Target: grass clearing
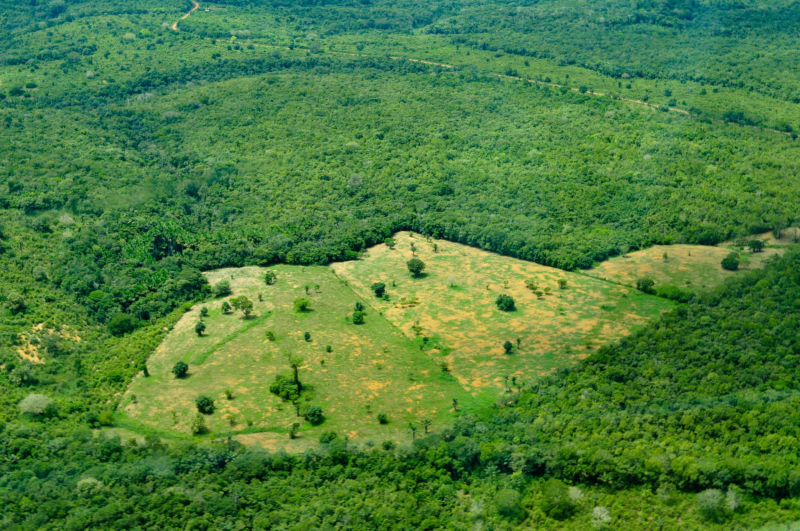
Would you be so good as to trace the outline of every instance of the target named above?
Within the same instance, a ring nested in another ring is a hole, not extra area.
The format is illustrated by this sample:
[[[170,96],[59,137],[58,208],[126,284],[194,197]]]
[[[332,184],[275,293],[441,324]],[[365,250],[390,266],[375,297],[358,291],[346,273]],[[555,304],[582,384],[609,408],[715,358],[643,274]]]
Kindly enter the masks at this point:
[[[757,235],[737,241],[724,242],[717,246],[691,245],[682,244],[670,245],[658,245],[609,259],[585,273],[590,276],[634,287],[638,278],[646,277],[653,279],[656,286],[671,285],[684,290],[699,291],[719,285],[726,279],[743,271],[762,268],[769,259],[784,252],[797,243],[800,233],[799,228],[790,228],[783,231],[777,240],[771,232]],[[721,261],[730,253],[736,251],[740,258],[739,271],[727,271],[721,267]],[[749,240],[762,240],[765,246],[763,252],[753,253],[746,247]]]
[[[529,262],[505,257],[447,241],[431,240],[402,231],[396,235],[394,250],[383,244],[370,249],[362,260],[332,264],[334,271],[408,336],[449,366],[453,374],[467,391],[477,396],[497,396],[513,377],[523,381],[573,363],[587,356],[602,344],[619,338],[671,306],[670,302],[621,286]],[[427,264],[423,278],[412,278],[405,266],[414,255]],[[508,294],[515,300],[517,309],[512,312],[501,312],[494,303],[500,294]],[[377,299],[370,289],[373,282],[383,282],[387,285],[388,300]],[[507,340],[513,344],[512,354],[506,354],[503,344]],[[559,289],[559,280],[567,280],[566,289]],[[534,291],[526,286],[532,280],[536,285]]]
[[[231,436],[243,442],[273,449],[302,450],[314,444],[326,430],[360,441],[410,440],[410,422],[422,433],[427,419],[435,430],[448,424],[456,414],[453,399],[464,410],[493,402],[506,390],[559,367],[570,366],[608,341],[615,340],[672,306],[671,302],[616,284],[493,254],[446,241],[430,240],[406,232],[397,234],[394,250],[382,244],[367,251],[362,259],[326,267],[276,266],[277,280],[272,286],[264,283],[266,268],[254,267],[216,270],[205,274],[212,285],[228,280],[233,294],[196,305],[180,319],[147,363],[150,376],[138,375],[122,400],[119,426],[142,433],[160,433],[173,438],[190,437],[191,423],[196,414],[195,398],[205,394],[214,400],[217,411],[204,417],[211,436]],[[297,415],[296,406],[268,392],[276,374],[291,375],[290,357],[300,356],[299,377],[305,388],[298,406],[321,405],[326,422],[314,427]],[[223,314],[223,303],[244,295],[253,302],[252,315],[246,319],[240,311]],[[425,275],[412,278],[405,264],[414,254],[426,263]],[[516,302],[516,311],[500,312],[495,302],[499,294],[510,295]],[[178,360],[189,364],[189,377],[177,380],[170,370]],[[365,324],[352,324],[355,302],[364,305]],[[311,311],[298,312],[293,302],[302,296],[311,299]],[[377,298],[371,289],[374,282],[385,282],[388,298]],[[204,306],[206,330],[201,337],[194,331]],[[297,439],[288,437],[294,423],[301,424]],[[388,415],[388,425],[377,422],[379,412]],[[511,353],[505,353],[504,341],[512,343]]]

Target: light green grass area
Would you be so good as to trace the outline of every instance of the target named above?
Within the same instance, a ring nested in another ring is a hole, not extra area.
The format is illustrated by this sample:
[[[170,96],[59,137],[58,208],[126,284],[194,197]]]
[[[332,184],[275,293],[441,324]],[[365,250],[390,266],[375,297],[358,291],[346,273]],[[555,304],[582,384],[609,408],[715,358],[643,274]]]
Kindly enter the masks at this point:
[[[733,242],[725,242],[717,246],[689,245],[659,245],[625,254],[608,260],[587,271],[587,275],[634,287],[637,279],[646,277],[654,280],[656,288],[667,285],[690,291],[699,291],[719,285],[725,280],[742,272],[762,268],[768,260],[796,245],[800,235],[800,228],[789,228],[782,231],[780,238],[775,238],[772,233],[765,233]],[[738,271],[729,271],[722,268],[721,261],[733,251],[739,256],[740,264]],[[763,252],[753,253],[746,247],[749,240],[761,240],[765,246]]]
[[[405,232],[395,235],[395,249],[382,245],[370,249],[362,260],[333,264],[333,269],[360,295],[368,300],[392,322],[421,345],[434,357],[447,364],[463,387],[477,396],[496,396],[515,381],[526,381],[558,368],[571,365],[595,351],[600,345],[619,338],[671,306],[670,302],[618,285],[520,260],[512,259],[451,242],[430,240]],[[405,264],[414,255],[426,264],[424,277],[412,278]],[[516,301],[516,311],[501,312],[494,303],[500,294],[508,294]],[[377,299],[370,290],[375,281],[387,284],[388,300]],[[513,344],[512,353],[506,354],[503,344],[506,340]],[[558,279],[566,280],[566,288],[560,289]]]
[[[240,312],[223,315],[221,298],[196,306],[182,318],[148,362],[150,377],[136,377],[123,400],[124,422],[136,422],[154,428],[188,434],[190,423],[196,412],[194,400],[201,393],[213,398],[218,409],[205,420],[213,435],[239,434],[242,440],[276,448],[286,446],[297,450],[316,442],[321,432],[330,430],[362,441],[403,440],[410,438],[409,422],[415,422],[422,434],[422,422],[427,419],[440,428],[453,418],[452,399],[469,406],[470,399],[452,375],[442,372],[434,360],[366,304],[366,323],[358,326],[346,321],[359,298],[326,267],[276,266],[277,282],[269,287],[263,280],[266,269],[254,267],[219,270],[207,274],[212,285],[224,279],[230,280],[234,297],[245,295],[255,303],[253,315],[245,320]],[[268,392],[276,373],[290,374],[289,356],[299,356],[304,360],[298,374],[306,389],[301,396],[300,405],[321,405],[326,421],[314,428],[296,415],[295,407]],[[176,380],[170,370],[179,359],[189,363],[189,377]],[[205,336],[198,337],[194,330],[203,306],[209,309]],[[312,302],[312,311],[300,313],[293,310],[294,299],[307,296]],[[301,424],[300,437],[292,442],[287,434],[295,421]],[[387,413],[390,423],[381,426],[376,419],[379,413]],[[266,331],[272,331],[277,339],[268,341]],[[225,398],[225,390],[233,392],[233,400]],[[310,332],[310,341],[304,340],[304,332]]]
[[[671,306],[670,302],[619,285],[481,251],[458,244],[398,233],[394,250],[382,244],[367,251],[362,259],[326,267],[276,266],[277,281],[271,286],[264,283],[266,268],[250,267],[212,271],[206,274],[212,286],[226,279],[232,287],[233,295],[197,305],[183,316],[147,363],[150,376],[138,375],[121,402],[119,426],[141,433],[155,432],[168,437],[189,437],[199,394],[213,398],[217,411],[204,417],[211,436],[233,436],[242,442],[297,451],[313,445],[325,430],[360,441],[410,440],[410,422],[422,433],[427,420],[432,430],[445,426],[461,411],[493,402],[522,383],[583,358],[604,343],[618,338]],[[315,428],[298,416],[296,406],[268,392],[276,374],[291,375],[290,359],[296,355],[303,359],[298,375],[305,388],[297,407],[320,405],[327,420]],[[253,314],[246,319],[241,312],[223,314],[222,302],[244,295],[254,302]],[[405,262],[415,254],[427,264],[425,275],[412,279]],[[518,308],[511,313],[498,310],[494,301],[500,293],[512,295]],[[180,360],[190,366],[188,378],[176,379],[170,370]],[[365,306],[365,324],[351,323],[356,301]],[[292,305],[301,296],[310,298],[312,311],[298,313]],[[370,286],[379,281],[386,284],[389,297],[378,299]],[[201,337],[195,331],[203,307],[207,308],[206,331]],[[296,421],[301,427],[298,439],[290,439],[289,431]],[[377,422],[379,412],[388,415],[388,425]],[[505,353],[504,341],[513,343],[512,353]],[[567,281],[566,288],[559,287],[559,279]]]

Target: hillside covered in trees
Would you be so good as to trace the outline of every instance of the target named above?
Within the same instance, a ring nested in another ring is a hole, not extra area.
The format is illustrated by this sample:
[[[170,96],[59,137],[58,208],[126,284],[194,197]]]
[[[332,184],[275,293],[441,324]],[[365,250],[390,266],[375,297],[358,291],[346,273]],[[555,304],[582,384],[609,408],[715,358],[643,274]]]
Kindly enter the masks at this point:
[[[182,314],[213,294],[201,272],[222,267],[325,264],[355,258],[403,229],[574,272],[653,244],[709,244],[786,228],[798,222],[800,98],[796,54],[800,16],[796,2],[749,0],[582,0],[302,1],[222,0],[190,12],[191,2],[78,0],[18,3],[0,0],[0,363],[0,526],[13,528],[148,527],[452,527],[614,527],[749,526],[798,520],[796,368],[800,258],[794,253],[708,292],[683,296],[676,309],[637,333],[547,377],[527,375],[491,409],[465,407],[455,425],[407,444],[357,445],[340,433],[304,454],[272,453],[199,436],[192,444],[120,432],[122,439],[107,437],[125,389]]]

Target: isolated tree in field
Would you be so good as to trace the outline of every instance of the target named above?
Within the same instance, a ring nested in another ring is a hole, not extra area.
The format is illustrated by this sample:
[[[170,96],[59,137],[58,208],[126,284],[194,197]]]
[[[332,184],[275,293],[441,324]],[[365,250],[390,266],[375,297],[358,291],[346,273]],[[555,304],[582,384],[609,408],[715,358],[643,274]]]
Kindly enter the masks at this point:
[[[265,274],[264,280],[266,285],[272,285],[276,282],[277,276],[276,272],[272,270],[268,270]]]
[[[297,434],[299,430],[301,424],[296,422],[292,424],[289,434],[291,440],[297,438]]]
[[[293,381],[296,387],[299,394],[302,390],[302,385],[299,379],[299,369],[303,362],[302,358],[294,356],[289,359],[289,364],[292,369],[293,373]]]
[[[195,326],[194,329],[198,337],[201,337],[204,333],[206,329],[206,324],[202,321],[198,321]]]
[[[302,297],[294,300],[294,310],[297,312],[307,312],[311,310],[311,300],[306,297]]]
[[[415,277],[419,277],[423,272],[425,268],[424,262],[418,258],[411,258],[407,263],[407,267],[410,273]]]
[[[415,424],[411,423],[409,423],[409,430],[411,431],[412,435],[412,440],[415,440],[415,436],[418,428]]]
[[[309,423],[315,426],[320,424],[324,421],[324,417],[322,409],[320,406],[310,406],[304,411],[303,416]]]
[[[380,282],[377,282],[372,284],[371,288],[375,294],[376,297],[381,298],[385,293],[385,289],[386,287],[384,283]]]
[[[207,307],[205,306],[203,306],[200,311],[200,314],[201,318],[207,317],[209,315],[209,311]]]
[[[567,280],[565,279],[558,279],[558,285],[559,289],[563,289],[562,290],[567,288]]]
[[[228,301],[223,301],[221,308],[223,314],[228,314],[230,313],[232,308]]]
[[[505,294],[500,294],[496,300],[496,305],[501,311],[510,312],[515,310],[515,303],[514,299],[510,296]]]
[[[645,293],[651,294],[655,293],[654,282],[651,278],[644,277],[637,279],[636,284],[636,288],[641,291]]]
[[[426,419],[422,421],[422,422],[424,430],[424,433],[429,433],[429,429],[431,425],[432,422],[428,419]]]
[[[722,260],[721,265],[723,269],[731,271],[736,271],[739,267],[739,257],[737,253],[733,252],[730,253]]]
[[[181,379],[187,377],[189,367],[186,363],[182,361],[178,361],[172,368],[172,372],[176,378]]]
[[[311,336],[310,332],[305,331],[303,335],[306,342],[310,342],[311,340]]]
[[[231,299],[231,305],[236,309],[242,311],[245,318],[248,318],[252,312],[253,308],[253,302],[248,298],[244,296],[240,296]]]
[[[196,405],[198,412],[205,415],[209,415],[213,413],[215,409],[214,401],[209,397],[205,395],[202,395],[196,398]]]
[[[389,237],[385,239],[384,242],[387,246],[390,249],[394,249],[396,244],[394,238]]]
[[[506,354],[511,354],[513,349],[513,345],[510,341],[506,341],[503,343],[503,347]]]
[[[752,253],[757,253],[762,252],[765,246],[763,241],[761,240],[751,240],[748,244],[748,248],[750,249]]]
[[[222,280],[215,285],[213,289],[214,296],[218,298],[227,296],[232,293],[230,282],[226,280]]]
[[[364,306],[360,301],[356,301],[354,305],[354,311],[364,311],[365,307]]]
[[[388,417],[386,413],[380,413],[377,415],[377,419],[379,423],[379,424],[383,425],[388,424]]]
[[[365,320],[365,315],[363,311],[355,310],[352,315],[352,320],[353,324],[359,325],[364,324]]]
[[[200,413],[196,413],[190,425],[190,430],[193,435],[200,435],[208,431],[205,422],[204,416]]]

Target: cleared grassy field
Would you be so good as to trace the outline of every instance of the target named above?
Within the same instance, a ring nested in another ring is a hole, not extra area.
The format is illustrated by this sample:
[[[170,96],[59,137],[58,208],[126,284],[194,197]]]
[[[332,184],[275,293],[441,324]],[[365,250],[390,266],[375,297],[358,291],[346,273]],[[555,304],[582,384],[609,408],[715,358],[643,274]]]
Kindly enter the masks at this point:
[[[184,315],[147,363],[150,376],[138,375],[122,400],[119,426],[141,433],[150,430],[174,437],[190,437],[196,397],[205,394],[214,400],[217,411],[204,417],[211,437],[231,436],[245,443],[297,451],[313,445],[326,430],[361,441],[410,440],[412,423],[422,434],[427,420],[433,430],[447,425],[459,411],[494,402],[506,390],[520,386],[524,381],[574,363],[608,341],[616,340],[673,304],[623,286],[481,251],[457,244],[398,233],[394,250],[383,244],[369,250],[362,259],[325,267],[276,266],[277,282],[268,286],[264,280],[266,268],[226,269],[205,273],[211,285],[228,280],[233,294],[197,305]],[[305,388],[298,406],[320,405],[327,420],[315,427],[297,415],[296,406],[270,393],[269,387],[277,374],[291,375],[290,358],[297,356],[303,359],[298,373]],[[223,313],[222,303],[241,296],[253,301],[253,314],[246,319],[241,312]],[[424,276],[412,278],[405,264],[414,254],[427,264]],[[494,303],[500,294],[513,296],[517,310],[501,312]],[[189,363],[189,377],[177,380],[171,371],[177,361]],[[355,302],[365,306],[365,324],[352,323]],[[294,301],[302,296],[311,299],[311,311],[296,311]],[[377,298],[371,288],[374,282],[386,283],[388,298]],[[301,424],[297,439],[289,439],[292,424]],[[202,337],[195,332],[195,325],[202,320],[207,326]],[[376,416],[384,412],[390,422],[381,425]],[[513,345],[509,354],[502,344],[507,341]]]
[[[744,271],[762,268],[767,260],[786,251],[789,247],[796,244],[796,240],[800,235],[800,229],[790,228],[783,231],[780,239],[776,239],[771,232],[757,235],[739,242],[724,242],[717,246],[689,245],[658,245],[607,260],[585,273],[591,276],[631,286],[635,285],[637,279],[644,277],[652,278],[657,286],[670,285],[689,291],[708,289],[722,283],[725,279]],[[732,251],[738,252],[740,259],[739,271],[727,271],[721,267],[721,261]],[[763,252],[751,253],[746,247],[746,241],[755,239],[763,241],[765,246]]]
[[[237,434],[241,440],[273,448],[288,447],[296,450],[315,443],[322,432],[332,430],[343,436],[379,442],[385,439],[402,440],[410,438],[409,422],[415,422],[422,434],[422,420],[431,420],[433,429],[451,421],[453,397],[466,405],[471,400],[451,374],[443,373],[433,360],[398,330],[367,305],[365,324],[357,325],[345,321],[359,298],[326,267],[276,266],[277,282],[269,287],[264,281],[265,268],[224,269],[207,273],[211,285],[228,278],[235,297],[245,295],[255,303],[252,317],[245,320],[240,312],[224,315],[221,308],[224,298],[196,306],[181,319],[148,362],[150,377],[139,376],[134,380],[122,402],[125,420],[161,430],[171,430],[188,436],[190,423],[196,412],[195,398],[203,393],[214,399],[218,410],[205,418],[209,429],[214,435]],[[301,402],[322,406],[326,421],[315,428],[296,415],[295,406],[268,392],[276,373],[290,374],[289,356],[301,356],[300,381],[310,389],[301,396]],[[170,370],[179,359],[189,363],[189,377],[176,380]],[[208,308],[206,335],[198,337],[194,330],[203,306]],[[293,309],[294,299],[307,296],[312,302],[312,311],[298,312]],[[290,441],[288,432],[295,421],[301,424],[300,438]],[[387,413],[389,424],[378,424],[377,414]],[[272,331],[277,339],[268,341],[266,331]],[[233,400],[225,398],[225,389],[232,391]],[[310,342],[304,339],[304,332],[310,332]]]
[[[370,248],[362,260],[332,264],[334,271],[408,336],[415,339],[434,358],[446,363],[465,389],[476,396],[496,396],[514,378],[522,381],[574,363],[605,343],[619,338],[671,306],[670,302],[622,286],[528,262],[505,257],[446,241],[430,240],[405,232],[396,234],[394,250],[383,244]],[[414,279],[407,270],[406,261],[417,255],[426,265],[424,277]],[[510,295],[516,301],[516,311],[501,312],[494,303],[500,294]],[[387,284],[388,300],[377,299],[370,289],[375,281]],[[503,344],[507,340],[513,344],[513,351],[506,355]],[[559,279],[566,280],[566,289],[559,288]],[[527,287],[530,282],[536,283],[534,290]]]

